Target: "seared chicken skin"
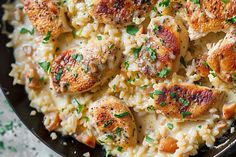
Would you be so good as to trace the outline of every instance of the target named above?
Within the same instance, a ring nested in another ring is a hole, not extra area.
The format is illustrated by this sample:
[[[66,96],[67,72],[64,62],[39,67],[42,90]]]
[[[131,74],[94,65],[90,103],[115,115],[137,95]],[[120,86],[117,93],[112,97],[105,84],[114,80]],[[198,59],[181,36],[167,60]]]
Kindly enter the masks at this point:
[[[90,11],[91,16],[98,20],[99,22],[107,24],[120,25],[127,25],[132,23],[132,19],[134,16],[137,17],[145,16],[152,8],[153,5],[156,0],[149,0],[151,1],[141,0],[95,0],[93,5]]]
[[[89,113],[91,114],[92,124],[95,129],[96,134],[98,134],[98,139],[101,143],[105,143],[112,146],[121,147],[121,149],[125,149],[129,147],[135,146],[137,142],[137,131],[134,119],[132,114],[129,109],[122,101],[115,97],[111,96],[106,96],[93,103],[89,109]]]
[[[86,46],[81,49],[77,48],[72,49],[62,52],[61,55],[56,58],[53,62],[51,70],[51,77],[52,83],[54,90],[58,93],[80,93],[85,92],[100,84],[104,82],[112,75],[113,75],[117,68],[119,68],[120,62],[122,56],[117,45],[108,42],[103,45],[97,45],[92,47]]]
[[[56,0],[24,0],[24,8],[33,26],[41,35],[45,35],[49,34],[52,39],[56,38],[62,33],[71,31],[71,28],[68,26],[66,17],[62,7],[60,6]]]
[[[217,107],[222,104],[224,100],[224,96],[225,96],[223,92],[205,87],[189,84],[160,84],[157,91],[156,89],[154,92],[155,105],[155,109],[156,107],[158,113],[161,113],[168,117],[177,119],[190,120],[199,120],[204,114],[208,113],[208,110],[213,107]]]
[[[206,55],[204,55],[198,58],[194,59],[194,63],[196,64],[196,73],[200,75],[202,77],[208,77],[208,76],[210,72],[210,68],[207,63],[207,58],[208,56]]]
[[[194,40],[206,35],[207,33],[212,32],[224,31],[225,30],[231,25],[234,23],[235,26],[235,22],[233,20],[236,16],[236,0],[230,0],[227,2],[225,2],[221,0],[199,0],[199,5],[196,1],[188,0],[186,5],[187,11],[187,18],[189,26],[190,26],[189,31],[191,40]]]
[[[212,70],[215,72],[218,77],[227,83],[231,84],[236,85],[236,37],[235,30],[234,32],[228,33],[225,38],[217,43],[213,48],[208,51],[209,55],[207,59],[207,62]]]
[[[185,53],[188,46],[188,35],[186,30],[182,23],[170,16],[164,16],[153,19],[152,20],[148,27],[148,38],[145,43],[142,47],[140,54],[139,52],[138,64],[141,72],[145,75],[149,77],[156,78],[165,78],[170,74],[178,70],[179,61],[180,59],[180,55]]]

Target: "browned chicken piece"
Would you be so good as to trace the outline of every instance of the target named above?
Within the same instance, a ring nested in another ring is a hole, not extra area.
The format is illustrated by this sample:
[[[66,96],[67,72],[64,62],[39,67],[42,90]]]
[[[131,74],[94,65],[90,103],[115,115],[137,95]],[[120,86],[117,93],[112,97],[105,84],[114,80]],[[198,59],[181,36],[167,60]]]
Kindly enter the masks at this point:
[[[167,138],[162,138],[160,141],[159,146],[159,150],[167,153],[172,153],[170,154],[176,153],[174,152],[178,149],[177,142],[179,142],[175,139],[171,137],[165,137]]]
[[[46,113],[44,116],[44,120],[43,122],[47,130],[51,132],[52,131],[56,129],[60,124],[60,120],[61,122],[59,115],[59,113],[55,111],[55,112]]]
[[[35,68],[32,67],[34,66],[30,67],[27,71],[25,75],[25,83],[28,88],[36,90],[39,90],[42,86],[41,81],[40,83],[40,78]]]
[[[63,10],[62,6],[59,5],[56,0],[24,0],[24,8],[33,26],[41,35],[45,35],[50,34],[50,38],[53,39],[57,38],[61,33],[67,32],[71,31],[71,29],[67,23],[67,21],[64,10]]]
[[[230,104],[225,104],[223,107],[223,117],[224,119],[228,119],[233,118],[231,117],[235,114],[236,110],[236,103],[232,103]]]
[[[56,58],[52,64],[51,73],[51,77],[52,83],[54,90],[58,93],[80,93],[88,91],[94,87],[98,85],[102,85],[105,81],[115,73],[119,67],[122,56],[117,45],[110,43],[106,43],[106,45],[101,45],[90,47],[85,47],[81,49],[77,48],[72,49],[62,52],[61,55]]]
[[[219,78],[230,85],[236,85],[236,36],[235,31],[231,33],[228,33],[225,38],[217,43],[213,48],[209,50],[209,57],[207,58],[207,62],[212,70],[214,71]]]
[[[117,98],[112,96],[106,96],[93,103],[89,109],[89,113],[91,114],[92,124],[98,136],[99,141],[103,141],[102,142],[112,146],[118,146],[122,148],[123,150],[129,147],[135,146],[137,142],[137,131],[134,119],[132,114],[126,104]],[[109,143],[109,141],[110,140],[113,142]]]
[[[143,45],[138,57],[138,65],[141,72],[145,75],[149,77],[158,79],[167,77],[172,73],[177,71],[181,54],[184,55],[188,46],[188,35],[186,30],[182,23],[178,20],[177,20],[170,16],[163,16],[159,17],[152,19],[152,20],[148,27],[148,38],[145,44]]]
[[[154,92],[155,106],[157,112],[163,114],[168,117],[176,119],[185,120],[201,120],[202,116],[208,113],[209,109],[213,107],[219,107],[224,101],[225,95],[223,92],[206,87],[199,86],[191,84],[160,84],[157,91],[156,89]]]
[[[124,26],[132,23],[133,16],[134,17],[139,17],[144,16],[152,9],[153,5],[156,1],[157,0],[148,0],[150,1],[142,0],[95,0],[93,5],[91,8],[90,12],[91,16],[98,20],[98,21],[102,23],[109,24]]]
[[[204,56],[194,59],[194,61],[196,65],[196,73],[200,75],[202,77],[208,77],[208,76],[210,72],[210,67],[208,66],[207,59],[208,56],[206,55],[202,55]]]
[[[186,4],[187,12],[187,17],[188,23],[190,27],[189,29],[190,37],[193,41],[194,40],[206,35],[207,33],[212,32],[225,31],[230,25],[235,24],[234,19],[236,16],[236,0],[230,0],[226,2],[225,2],[221,0],[202,0],[196,1],[188,0]]]

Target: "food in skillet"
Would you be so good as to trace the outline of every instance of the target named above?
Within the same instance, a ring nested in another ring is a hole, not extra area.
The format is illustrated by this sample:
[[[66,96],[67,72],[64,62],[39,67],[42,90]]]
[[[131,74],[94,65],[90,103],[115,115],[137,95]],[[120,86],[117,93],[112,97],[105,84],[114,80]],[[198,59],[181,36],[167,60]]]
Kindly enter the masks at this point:
[[[133,1],[127,0],[92,0],[69,0],[65,1],[57,0],[16,0],[15,2],[4,5],[5,11],[3,20],[8,22],[14,27],[14,31],[8,35],[11,40],[7,45],[14,48],[15,63],[12,64],[12,70],[10,74],[14,79],[14,84],[24,84],[33,108],[44,115],[43,123],[48,131],[65,135],[70,135],[80,142],[92,148],[99,144],[104,147],[108,155],[123,157],[146,156],[187,156],[196,155],[199,148],[203,146],[213,147],[215,140],[230,128],[232,122],[235,118],[236,105],[235,84],[235,75],[236,61],[235,56],[236,40],[235,29],[236,5],[234,0],[223,1],[181,0],[137,0]]]

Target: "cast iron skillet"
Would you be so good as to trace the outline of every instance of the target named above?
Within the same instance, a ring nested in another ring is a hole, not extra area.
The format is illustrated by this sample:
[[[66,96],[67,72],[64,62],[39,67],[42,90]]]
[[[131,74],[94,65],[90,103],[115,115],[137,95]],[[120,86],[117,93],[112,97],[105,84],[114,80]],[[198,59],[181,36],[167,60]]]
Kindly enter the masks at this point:
[[[101,146],[97,146],[94,150],[78,142],[69,136],[65,137],[58,135],[58,138],[56,140],[52,141],[50,137],[50,133],[46,130],[42,123],[43,115],[39,113],[35,116],[29,116],[32,109],[29,105],[29,101],[26,93],[23,86],[18,85],[12,86],[13,79],[10,77],[8,75],[11,69],[11,63],[14,63],[13,51],[12,49],[6,48],[5,44],[9,41],[6,36],[0,33],[0,86],[2,89],[10,104],[15,112],[28,129],[43,142],[49,147],[56,152],[61,155],[67,157],[79,157],[86,152],[90,152],[91,157],[101,157],[105,156],[105,153]],[[217,147],[223,143],[226,143],[220,147],[210,149],[206,147],[201,148],[199,153],[197,156],[201,156],[210,157],[214,156],[227,157],[231,156],[236,155],[236,143],[235,141],[236,137],[236,133],[232,134],[228,132],[215,142]],[[0,20],[3,13],[3,10],[0,6]],[[6,0],[1,0],[0,5],[6,2]],[[67,145],[62,145],[63,141],[67,143]],[[234,122],[233,127],[236,126]],[[6,27],[10,29],[10,26]]]

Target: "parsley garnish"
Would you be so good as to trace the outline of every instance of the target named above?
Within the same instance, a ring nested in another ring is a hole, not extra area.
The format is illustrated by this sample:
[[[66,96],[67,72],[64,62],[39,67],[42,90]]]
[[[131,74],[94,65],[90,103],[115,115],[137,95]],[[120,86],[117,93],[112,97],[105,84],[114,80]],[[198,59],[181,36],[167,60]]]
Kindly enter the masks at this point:
[[[179,98],[179,102],[185,106],[189,106],[189,101],[183,98]]]
[[[170,3],[170,0],[162,0],[159,4],[158,6],[161,7],[168,7]]]
[[[174,92],[170,92],[170,97],[172,98],[176,98],[176,93]]]
[[[123,149],[122,147],[118,146],[117,147],[117,151],[121,152]]]
[[[56,75],[55,77],[56,81],[59,81],[61,76],[63,72],[63,69],[59,69],[59,70]]]
[[[185,112],[181,112],[182,118],[185,118],[187,116],[192,114],[192,113],[188,111],[183,111]]]
[[[48,31],[47,35],[44,37],[46,38],[44,38],[42,43],[45,44],[47,44],[50,39],[51,35],[51,31]]]
[[[84,105],[81,105],[75,97],[73,100],[76,104],[77,106],[77,112],[78,114],[82,112],[84,108]]]
[[[133,48],[132,51],[133,49],[133,54],[135,58],[138,58],[139,54],[140,50],[141,52],[142,47],[141,45],[141,47]]]
[[[126,32],[131,35],[136,35],[136,33],[140,30],[134,25],[129,25],[128,27],[127,25]]]
[[[170,70],[166,67],[162,69],[157,75],[158,77],[163,78],[167,76],[170,72]]]
[[[233,24],[236,24],[236,16],[233,17],[225,20],[227,21],[225,22],[229,22]]]
[[[50,70],[50,62],[44,61],[45,62],[40,62],[38,63],[41,68],[46,72],[49,72]]]
[[[112,125],[113,121],[114,120],[109,120],[104,123],[104,127],[108,127],[108,126]]]
[[[168,123],[167,126],[171,131],[174,127],[172,123]]]
[[[160,102],[160,106],[163,107],[167,104],[164,102]]]
[[[145,141],[149,143],[155,142],[154,141],[154,139],[153,139],[147,135],[145,137]]]
[[[129,62],[127,61],[124,62],[125,66],[125,69],[128,70],[129,66]]]
[[[98,35],[97,38],[98,40],[102,40],[102,36]]]
[[[119,114],[115,114],[113,115],[117,118],[122,118],[128,115],[130,113],[128,112],[124,112]]]
[[[149,58],[152,60],[150,61],[155,61],[157,59],[156,52],[155,50],[149,47],[146,48],[146,49],[149,53]]]
[[[189,0],[195,4],[200,4],[200,0]]]
[[[121,129],[122,128],[118,127],[117,126],[116,131],[117,136],[121,136]]]
[[[20,33],[20,34],[24,34],[29,33],[31,35],[35,34],[34,33],[34,27],[31,31],[26,28],[21,28]]]
[[[229,3],[230,0],[221,0],[222,2],[226,4]]]

